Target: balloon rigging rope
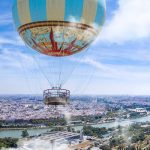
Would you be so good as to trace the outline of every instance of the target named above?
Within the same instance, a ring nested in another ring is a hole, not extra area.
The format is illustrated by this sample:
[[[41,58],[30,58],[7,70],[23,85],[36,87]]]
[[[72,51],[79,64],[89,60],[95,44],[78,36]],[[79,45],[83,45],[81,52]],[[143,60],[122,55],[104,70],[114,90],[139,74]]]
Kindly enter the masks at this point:
[[[33,94],[33,92],[29,83],[29,80],[26,73],[25,68],[21,60],[19,59],[18,58],[19,65],[20,63],[20,68],[23,72],[23,76],[24,76],[25,83],[27,83],[27,88],[30,93]],[[15,53],[19,56],[17,57],[20,58],[20,54],[19,53]],[[18,48],[18,42],[16,39],[16,44]],[[15,24],[14,27],[15,29]]]
[[[92,70],[90,75],[91,76],[89,76],[87,81],[81,90],[80,93],[85,94],[85,90],[88,89],[89,86],[95,74],[94,70],[93,72]]]
[[[63,86],[66,81],[66,74],[67,74],[65,71],[65,75],[62,74],[64,74],[63,70],[64,66],[63,62],[65,62],[66,59],[64,58],[59,57],[61,58],[59,58],[60,60],[59,64],[60,62],[59,67],[60,67],[59,78],[59,83],[57,83],[61,86]],[[64,39],[65,31],[66,30],[63,26],[63,45],[65,42],[65,37]],[[62,49],[60,52],[61,54]],[[68,70],[66,68],[64,69]],[[64,55],[64,50],[63,53]],[[66,67],[67,67],[67,65],[65,66]],[[63,48],[63,47],[62,46],[62,48]],[[64,59],[65,60],[63,60],[63,59]],[[67,76],[68,76],[69,75],[67,75]]]
[[[61,69],[60,72],[59,76],[60,74],[59,78],[59,82],[60,86],[63,86],[63,82],[65,81],[62,81],[66,79],[64,79],[65,77],[64,78],[62,77],[64,72],[63,73],[64,66],[63,62],[63,58],[60,58],[61,62],[60,60],[60,65]],[[65,29],[63,25],[63,41],[62,50],[65,42],[65,37],[64,39],[65,33]],[[64,54],[64,51],[63,52]]]
[[[64,66],[63,62],[63,58],[60,57],[59,60],[59,71],[60,69],[59,74],[59,79],[58,84],[61,88],[62,85],[63,75],[63,64]],[[64,33],[63,34],[63,39],[64,39]],[[61,49],[60,53],[62,51]],[[62,31],[64,32],[64,30]],[[63,41],[64,41],[64,40],[63,40]]]
[[[39,63],[36,58],[32,53],[31,55],[34,61],[37,65],[42,74],[52,88],[53,86],[53,85],[50,81],[48,77],[46,75],[43,69]],[[25,44],[27,48],[31,49],[32,50],[29,46],[26,45],[28,44]]]
[[[39,89],[43,91],[42,87],[41,87],[41,82],[40,81],[38,82],[39,83]],[[34,71],[31,69],[31,72],[32,74],[35,74]],[[32,79],[30,80],[30,82],[29,82],[29,79],[27,78],[29,83],[31,83]],[[27,72],[26,75],[27,75],[28,72],[28,69],[25,69]],[[35,60],[33,59],[33,56],[32,56],[33,54],[31,54],[32,59]],[[35,93],[39,93],[37,91],[34,91]],[[36,76],[38,78],[38,74],[36,74]],[[27,47],[26,43],[25,45]],[[37,71],[40,71],[37,69]],[[35,90],[37,86],[35,87]],[[22,64],[24,66],[24,65]],[[39,79],[40,80],[40,78]],[[35,62],[35,61],[34,61]],[[24,67],[25,68],[25,67]],[[37,82],[36,82],[37,83]],[[29,84],[30,85],[30,84]],[[32,85],[33,85],[33,84]],[[33,92],[32,92],[33,93]]]
[[[48,82],[51,87],[53,87],[53,85],[48,78],[43,70],[43,69],[35,57],[35,56],[32,55],[32,56],[40,70],[43,75]]]
[[[63,86],[63,80],[66,80],[64,79],[63,79],[62,75],[63,77],[63,72],[62,74],[64,66],[63,62],[63,58],[60,57],[59,59],[60,59],[59,65],[60,65],[59,79],[59,83],[60,87]],[[63,26],[63,42],[62,48],[63,50],[63,46],[65,41],[64,35],[65,37],[65,28]],[[61,54],[62,49],[60,52]],[[64,51],[63,52],[64,54]]]
[[[87,52],[90,48],[88,47],[82,55],[80,59],[80,60],[84,59],[85,56]],[[77,85],[73,90],[72,94],[73,93],[80,91],[79,90],[79,86]],[[80,65],[81,65],[82,62],[80,62],[77,66]],[[80,90],[82,87],[82,85],[80,85]],[[76,64],[74,65],[76,66]],[[74,67],[76,68],[78,67]],[[85,78],[84,77],[84,79],[85,79]]]
[[[71,76],[77,67],[80,63],[78,64],[74,62],[75,63],[72,68],[73,68],[71,71],[69,76],[67,76],[68,78],[69,79],[65,79],[62,81],[62,85],[63,85],[67,82],[65,81],[68,80],[66,81],[70,80]],[[82,61],[82,59],[85,55],[86,53],[89,49],[89,47],[85,49],[83,53],[82,51],[82,54],[75,54],[80,56],[78,57],[80,62],[81,59]],[[78,89],[78,85],[77,87],[75,87],[73,91],[76,91]],[[73,55],[72,58],[74,56],[76,59],[76,56]],[[73,93],[74,93],[75,92],[73,92]]]
[[[47,73],[44,75],[47,76],[48,80],[49,78],[47,74],[50,74],[51,78],[51,83],[53,86],[51,87],[54,87],[55,83],[54,79],[55,81],[54,76],[54,72],[55,74],[54,69],[54,64],[55,62],[52,57],[52,60],[50,56],[48,56],[49,58],[47,63],[48,65]],[[46,57],[46,56],[45,55],[45,57]],[[50,60],[52,61],[49,61]],[[44,73],[44,70],[43,71]]]
[[[62,87],[61,86],[61,78],[62,70],[61,63],[62,65],[61,58],[59,58],[59,68],[60,70],[58,80],[58,86]]]
[[[42,76],[42,74],[39,70],[38,66],[35,61],[32,54],[31,53],[32,57],[32,58],[36,65],[36,70],[39,72],[35,74],[37,75],[37,78],[39,78],[39,82],[37,83],[39,83],[39,87],[41,91],[43,91],[41,83],[41,80],[40,75],[41,74]],[[39,75],[38,73],[40,73]]]
[[[18,59],[18,61],[20,65],[20,69],[22,70],[25,82],[26,85],[27,83],[27,88],[30,93],[33,94],[33,91],[31,87],[29,79],[27,75],[27,73],[25,69],[25,65],[24,67],[22,60]],[[19,53],[15,53],[19,56],[17,57],[20,58],[21,57]],[[17,47],[18,45],[18,43],[16,42]],[[17,40],[16,39],[16,41],[17,41]]]
[[[28,78],[27,73],[24,65],[22,61],[23,60],[18,59],[19,62],[21,66],[22,72],[23,70],[23,74],[25,81],[26,84],[27,82],[27,87],[30,93],[33,94],[33,91],[30,84],[29,77]],[[19,57],[20,59],[20,55],[18,53]]]

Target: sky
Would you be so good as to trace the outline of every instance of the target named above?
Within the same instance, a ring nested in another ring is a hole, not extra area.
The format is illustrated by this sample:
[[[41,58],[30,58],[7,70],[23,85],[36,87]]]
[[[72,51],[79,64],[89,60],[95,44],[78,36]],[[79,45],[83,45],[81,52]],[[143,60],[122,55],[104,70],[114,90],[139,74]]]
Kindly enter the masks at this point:
[[[107,6],[107,12],[106,21],[102,30],[102,31],[97,39],[88,49],[89,50],[84,52],[79,56],[68,58],[67,62],[70,65],[66,65],[66,61],[63,65],[62,73],[65,79],[69,79],[63,84],[63,88],[70,89],[72,94],[113,95],[150,95],[150,22],[150,0],[106,0]],[[19,37],[15,29],[12,18],[11,12],[13,0],[1,0],[0,7],[0,48],[0,94],[42,94],[43,90],[50,88],[50,82],[55,81],[55,76],[50,72],[58,72],[54,69],[54,59],[48,58],[35,52],[27,47],[25,45]]]

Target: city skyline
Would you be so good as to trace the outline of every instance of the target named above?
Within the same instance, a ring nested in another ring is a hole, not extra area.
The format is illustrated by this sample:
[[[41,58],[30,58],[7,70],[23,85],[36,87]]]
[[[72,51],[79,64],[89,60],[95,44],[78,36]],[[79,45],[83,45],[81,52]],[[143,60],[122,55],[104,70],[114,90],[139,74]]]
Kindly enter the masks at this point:
[[[106,0],[107,4],[107,13],[106,22],[100,35],[96,41],[91,46],[81,59],[72,59],[67,61],[73,66],[77,63],[77,67],[73,72],[64,86],[72,91],[73,94],[99,94],[97,95],[113,94],[122,95],[120,94],[139,95],[149,95],[150,87],[150,50],[149,40],[150,38],[150,9],[149,11],[150,4],[150,0],[118,0],[114,2],[113,0]],[[1,81],[0,90],[0,94],[42,94],[44,89],[49,88],[49,84],[40,71],[34,59],[34,55],[39,62],[45,64],[45,57],[33,51],[24,45],[17,33],[13,24],[11,13],[11,9],[13,0],[8,1],[1,1],[0,7],[5,9],[0,10],[1,15],[0,32],[0,83]]]

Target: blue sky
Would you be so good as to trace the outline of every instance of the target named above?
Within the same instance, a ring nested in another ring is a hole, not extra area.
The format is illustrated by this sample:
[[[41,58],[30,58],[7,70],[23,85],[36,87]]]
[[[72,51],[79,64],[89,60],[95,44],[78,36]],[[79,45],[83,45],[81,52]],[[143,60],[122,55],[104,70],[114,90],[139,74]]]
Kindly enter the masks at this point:
[[[99,37],[90,47],[87,52],[85,52],[77,57],[68,58],[67,63],[70,63],[66,68],[66,61],[63,66],[64,75],[68,80],[63,87],[71,90],[73,94],[92,94],[103,95],[107,94],[128,95],[150,95],[150,20],[150,0],[107,0],[107,16],[105,25]],[[27,93],[36,94],[41,94],[43,90],[49,88],[50,86],[47,80],[51,81],[56,79],[54,76],[50,74],[51,63],[55,61],[39,54],[26,47],[22,42],[15,30],[11,15],[11,9],[13,0],[2,0],[0,4],[0,21],[1,19],[0,28],[0,94],[23,94]],[[75,68],[73,72],[74,65]],[[58,70],[53,70],[54,72]]]

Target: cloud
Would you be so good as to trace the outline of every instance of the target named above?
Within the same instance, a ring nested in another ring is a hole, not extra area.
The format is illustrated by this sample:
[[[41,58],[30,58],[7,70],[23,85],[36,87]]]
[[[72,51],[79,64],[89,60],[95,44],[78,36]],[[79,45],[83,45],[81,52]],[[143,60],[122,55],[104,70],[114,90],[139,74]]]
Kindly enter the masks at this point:
[[[113,16],[109,21],[108,19],[104,28],[100,39],[106,42],[121,44],[125,42],[132,41],[140,40],[142,39],[149,38],[150,36],[150,0],[118,0],[118,9],[113,11]]]
[[[6,49],[1,50],[0,57],[0,69],[1,67],[4,72],[5,68],[7,70],[8,68],[10,72],[11,71],[17,69],[17,70],[22,67],[21,63],[25,63],[26,68],[30,69],[34,69],[34,65],[33,67],[34,62],[32,56],[31,56],[28,54],[22,52],[16,49],[15,48],[15,52],[13,52],[13,49],[8,49],[4,48]]]
[[[12,17],[11,13],[5,13],[0,15],[0,19],[1,21],[0,26],[12,24]]]
[[[75,61],[79,63],[89,65],[88,68],[88,70],[90,70],[90,66],[95,68],[95,76],[102,78],[111,79],[126,81],[133,81],[144,82],[150,79],[150,69],[147,69],[147,67],[139,66],[131,64],[127,65],[123,64],[122,65],[118,64],[107,64],[103,63],[99,60],[88,57],[86,57],[82,59],[72,59],[72,61]],[[83,71],[88,74],[89,74],[89,72],[85,70],[81,70],[83,73]],[[80,73],[82,74],[81,71]]]
[[[5,46],[6,44],[6,46],[10,45],[17,46],[25,46],[25,45],[21,39],[20,37],[15,34],[11,34],[9,32],[10,35],[14,35],[12,36],[7,37],[9,36],[0,36],[0,46]],[[4,34],[6,34],[5,32]]]
[[[13,40],[8,38],[2,37],[0,37],[0,45],[9,44],[14,45],[16,42]]]
[[[86,57],[88,58],[86,58],[83,60],[81,61],[88,64],[101,70],[106,71],[110,70],[110,68],[109,68],[105,65],[104,65],[100,62],[96,61],[93,59]]]
[[[137,44],[135,44],[134,48],[132,45],[130,48],[130,46],[126,48],[126,46],[120,46],[116,47],[110,46],[111,47],[101,48],[97,47],[97,48],[98,49],[93,52],[92,50],[89,56],[89,58],[93,57],[96,60],[101,60],[101,61],[106,63],[107,64],[113,64],[120,65],[120,66],[128,64],[134,66],[140,66],[138,65],[145,67],[145,65],[149,65],[150,61],[150,52],[148,47],[144,48],[144,47]]]
[[[87,56],[88,57],[86,57],[82,59],[79,59],[75,58],[77,59],[72,59],[72,61],[74,61],[85,64],[89,65],[103,71],[113,70],[111,69],[105,65],[100,62],[101,61],[96,61],[96,60]]]
[[[30,94],[28,93],[34,94],[41,93],[42,90],[40,89],[46,89],[49,85],[47,81],[41,72],[35,61],[32,56],[32,54],[29,54],[22,51],[18,49],[14,48],[5,48],[1,50],[0,51],[0,81],[2,86],[0,86],[0,94],[19,94],[17,93],[26,94]],[[44,63],[46,62],[41,59],[38,61]]]

